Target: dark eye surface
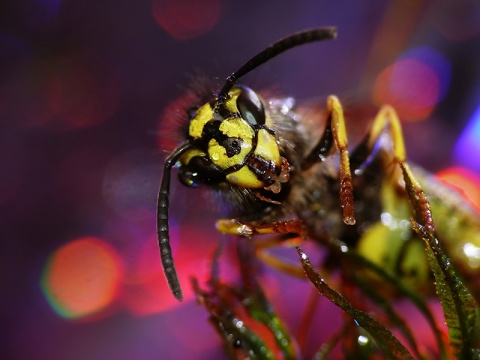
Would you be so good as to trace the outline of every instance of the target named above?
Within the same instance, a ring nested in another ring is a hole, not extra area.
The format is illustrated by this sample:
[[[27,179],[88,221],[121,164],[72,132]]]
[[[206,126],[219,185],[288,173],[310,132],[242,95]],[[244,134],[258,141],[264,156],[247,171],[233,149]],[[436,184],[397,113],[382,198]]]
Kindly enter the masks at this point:
[[[261,125],[265,124],[265,110],[262,102],[258,96],[254,91],[247,87],[243,86],[239,86],[242,90],[241,94],[238,96],[237,103],[237,107],[243,119],[244,119],[251,125]]]

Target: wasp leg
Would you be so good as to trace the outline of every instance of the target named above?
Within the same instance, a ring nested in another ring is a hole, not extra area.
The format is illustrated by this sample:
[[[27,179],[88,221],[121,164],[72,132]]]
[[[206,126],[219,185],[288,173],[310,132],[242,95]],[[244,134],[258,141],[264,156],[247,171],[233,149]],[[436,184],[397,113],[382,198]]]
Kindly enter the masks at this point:
[[[236,219],[222,219],[216,222],[217,230],[224,234],[251,237],[255,235],[282,234],[286,236],[282,237],[276,237],[255,243],[255,247],[257,255],[260,260],[268,265],[281,271],[299,277],[304,277],[304,272],[302,268],[279,258],[273,255],[268,253],[267,249],[280,244],[296,246],[306,238],[306,231],[303,222],[300,220],[279,221],[268,224],[258,224],[247,222],[243,222]]]
[[[216,225],[217,229],[224,234],[251,237],[255,235],[269,235],[276,234],[281,235],[266,239],[254,242],[255,251],[258,259],[269,266],[287,274],[300,278],[304,278],[306,274],[300,265],[278,257],[268,252],[268,249],[282,245],[289,247],[299,246],[306,238],[306,234],[303,223],[299,220],[280,221],[269,224],[262,224],[260,225],[252,223],[244,222],[234,219],[220,219]]]
[[[289,261],[272,254],[267,249],[281,245],[292,247],[299,246],[303,239],[296,234],[288,234],[281,237],[276,237],[266,240],[259,241],[254,243],[257,258],[262,262],[275,269],[290,275],[293,276],[304,279],[305,277],[305,273],[302,267],[297,262]]]
[[[394,162],[400,164],[406,163],[406,154],[403,134],[399,118],[394,108],[388,105],[382,107],[378,113],[371,128],[368,140],[368,147],[372,149],[382,133],[388,128],[392,142]]]
[[[327,156],[334,152],[333,143],[340,153],[340,200],[343,211],[343,220],[346,225],[354,225],[355,223],[352,178],[350,168],[350,164],[348,152],[348,141],[345,126],[345,121],[341,104],[339,100],[336,96],[329,96],[327,100],[327,114],[328,114],[326,127],[323,135],[319,142],[304,160],[303,167],[308,168],[317,162],[325,160]]]
[[[302,236],[302,238],[306,236],[306,231],[303,222],[300,220],[295,220],[279,221],[268,224],[256,224],[252,222],[245,222],[235,219],[221,219],[217,221],[216,226],[217,230],[226,235],[237,235],[247,237],[252,237],[253,235],[274,234],[296,234]]]
[[[407,192],[414,209],[416,218],[419,222],[429,230],[433,231],[434,227],[429,204],[420,185],[415,178],[409,166],[406,161],[406,153],[403,134],[399,118],[395,110],[390,106],[387,105],[382,107],[375,118],[370,131],[362,142],[355,150],[352,154],[351,159],[352,168],[355,170],[359,169],[368,159],[373,152],[382,134],[387,131],[392,144],[392,150],[393,164],[397,164],[402,173],[403,178]]]
[[[393,163],[400,165],[400,169],[406,162],[406,154],[403,133],[401,127],[400,121],[396,112],[392,107],[387,105],[382,107],[375,118],[369,133],[357,147],[350,158],[351,166],[354,170],[359,170],[365,163],[369,161],[382,134],[384,134],[388,129],[388,134],[392,144],[391,156],[393,157]]]
[[[393,158],[393,163],[402,164],[406,162],[406,154],[402,129],[397,113],[391,106],[383,106],[380,110],[375,118],[370,130],[363,140],[355,149],[350,157],[351,168],[356,172],[357,170],[361,170],[369,160],[375,151],[376,146],[382,134],[383,134],[387,131],[392,143],[392,153],[390,154]]]

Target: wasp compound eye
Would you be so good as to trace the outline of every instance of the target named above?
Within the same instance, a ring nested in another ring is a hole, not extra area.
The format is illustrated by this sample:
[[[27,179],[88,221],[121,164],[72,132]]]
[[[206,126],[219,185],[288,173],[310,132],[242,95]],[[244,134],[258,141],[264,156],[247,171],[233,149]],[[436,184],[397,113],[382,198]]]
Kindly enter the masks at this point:
[[[225,181],[225,177],[224,173],[219,170],[208,158],[198,156],[194,156],[189,162],[187,166],[181,166],[178,176],[182,184],[189,187],[196,187],[200,183],[209,185],[221,183],[221,182]]]
[[[247,121],[251,125],[261,125],[265,124],[265,110],[263,104],[258,95],[254,91],[247,87],[243,86],[239,86],[242,90],[237,100],[237,107],[243,119]]]

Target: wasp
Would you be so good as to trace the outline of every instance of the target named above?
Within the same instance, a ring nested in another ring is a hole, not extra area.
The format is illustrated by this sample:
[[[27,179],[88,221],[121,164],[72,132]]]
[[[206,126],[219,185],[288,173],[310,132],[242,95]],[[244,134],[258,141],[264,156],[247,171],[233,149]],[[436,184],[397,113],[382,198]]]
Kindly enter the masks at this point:
[[[287,263],[269,253],[268,248],[298,239],[298,243],[311,240],[323,247],[328,254],[323,269],[329,273],[338,267],[342,274],[342,282],[357,285],[360,289],[375,288],[384,300],[400,295],[415,297],[417,293],[427,296],[444,291],[443,286],[453,288],[451,297],[460,305],[468,304],[473,310],[480,299],[480,217],[457,193],[436,181],[432,176],[408,162],[400,120],[394,108],[386,105],[379,110],[365,136],[353,150],[349,151],[344,111],[339,98],[332,95],[327,98],[325,112],[307,115],[291,98],[269,97],[237,82],[240,78],[281,53],[301,45],[336,38],[336,27],[327,27],[299,32],[277,41],[253,57],[227,78],[223,86],[213,96],[210,88],[197,96],[198,103],[182,110],[186,139],[167,156],[158,198],[158,236],[163,269],[173,295],[180,301],[183,297],[169,242],[168,216],[171,169],[177,165],[180,183],[190,187],[201,184],[214,191],[229,208],[231,217],[218,220],[216,225],[219,233],[255,239],[263,235],[274,236],[269,241],[255,243],[256,255],[266,263],[295,275],[304,276],[303,269],[311,281],[323,294],[314,270],[304,252],[297,247],[302,267]],[[464,315],[458,307],[445,316],[448,324],[452,316],[472,322],[474,310]],[[465,287],[465,298],[459,294],[458,283]],[[467,353],[472,347],[472,341],[466,341]]]

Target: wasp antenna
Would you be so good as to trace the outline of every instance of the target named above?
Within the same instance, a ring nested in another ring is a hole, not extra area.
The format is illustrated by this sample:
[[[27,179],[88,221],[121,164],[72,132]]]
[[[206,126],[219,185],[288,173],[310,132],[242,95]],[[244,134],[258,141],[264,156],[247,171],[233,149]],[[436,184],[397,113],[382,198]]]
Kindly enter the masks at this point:
[[[187,150],[191,148],[191,144],[186,142],[171,153],[165,161],[163,175],[158,197],[157,210],[157,231],[163,269],[169,286],[172,293],[179,301],[183,301],[183,295],[172,255],[170,244],[168,218],[169,199],[170,177],[171,169],[181,155]]]
[[[230,75],[226,80],[225,83],[218,96],[218,100],[222,102],[227,98],[229,90],[234,86],[238,79],[264,63],[275,57],[281,53],[294,47],[308,43],[329,39],[333,39],[337,36],[337,31],[336,27],[325,27],[323,28],[310,29],[302,31],[283,38],[272,44],[259,53],[254,56],[249,60],[235,72]]]

